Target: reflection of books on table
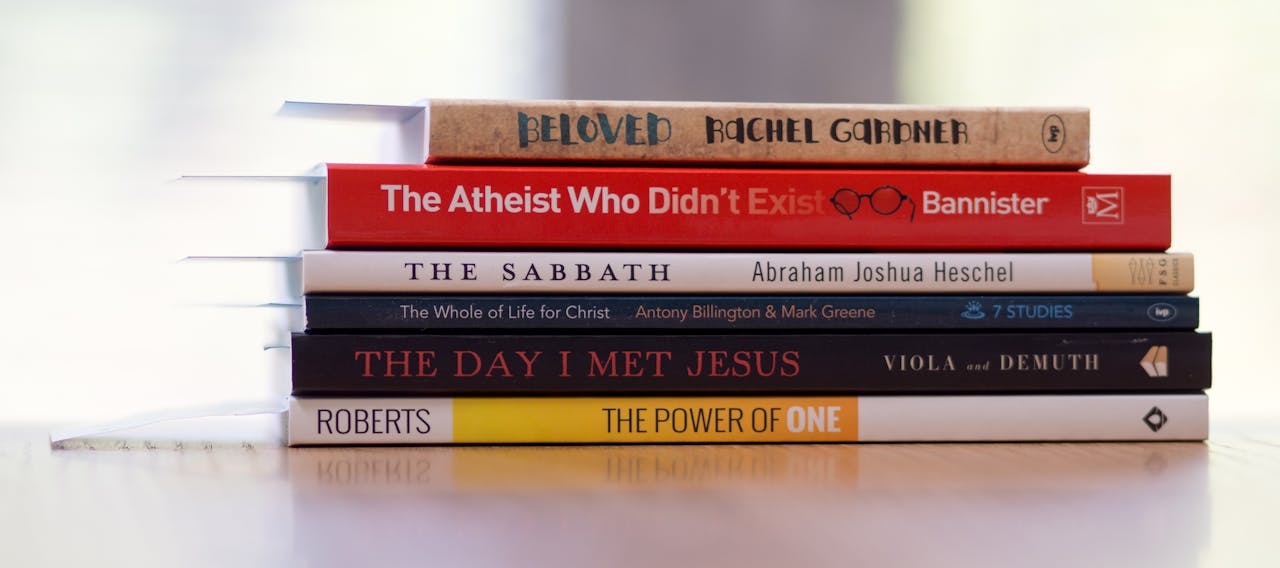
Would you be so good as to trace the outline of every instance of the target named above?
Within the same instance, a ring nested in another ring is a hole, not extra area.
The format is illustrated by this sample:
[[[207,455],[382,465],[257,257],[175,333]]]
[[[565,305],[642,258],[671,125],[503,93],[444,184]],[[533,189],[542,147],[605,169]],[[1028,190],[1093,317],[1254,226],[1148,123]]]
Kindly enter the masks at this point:
[[[600,513],[574,525],[586,545],[556,548],[559,561],[582,565],[614,553],[620,541],[634,534],[636,523],[652,522],[649,532],[687,534],[691,553],[711,564],[742,539],[740,525],[721,526],[726,515],[783,520],[769,530],[789,537],[786,542],[817,545],[839,531],[842,545],[865,555],[924,565],[946,564],[960,550],[996,566],[1007,560],[1011,549],[993,545],[1015,531],[1023,549],[1061,560],[1062,535],[1086,542],[1104,542],[1118,534],[1125,535],[1123,547],[1072,547],[1072,559],[1104,565],[1118,560],[1176,566],[1192,564],[1206,545],[1209,523],[1209,448],[1199,443],[1147,443],[1033,444],[711,444],[398,447],[302,447],[286,452],[295,526],[293,547],[336,562],[363,558],[412,559],[422,555],[423,524],[397,522],[352,534],[352,511],[375,511],[382,519],[440,519],[441,526],[492,526],[493,518],[519,517],[520,534],[553,542],[564,526],[546,521],[590,510]],[[447,547],[457,557],[473,557],[492,543],[472,539]],[[883,541],[892,533],[933,544],[904,549],[902,540]],[[357,550],[334,545],[355,534],[363,544]],[[432,531],[437,539],[450,539],[452,534]],[[802,511],[804,523],[792,520]]]
[[[1209,450],[1201,444],[1166,443],[1032,444],[945,444],[686,444],[459,446],[423,447],[408,453],[395,446],[303,447],[287,452],[289,481],[296,494],[322,500],[322,495],[353,493],[394,496],[434,491],[593,492],[603,490],[705,489],[720,490],[764,489],[827,492],[838,489],[864,492],[1045,493],[1111,491],[1128,484],[1152,493],[1206,501]]]

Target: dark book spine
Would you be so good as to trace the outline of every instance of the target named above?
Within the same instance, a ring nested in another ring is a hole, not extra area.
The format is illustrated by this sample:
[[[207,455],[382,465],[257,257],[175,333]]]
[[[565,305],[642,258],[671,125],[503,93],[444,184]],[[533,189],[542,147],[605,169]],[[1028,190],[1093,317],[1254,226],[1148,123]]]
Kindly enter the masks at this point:
[[[610,296],[417,296],[309,295],[304,299],[307,331],[349,331],[364,330],[419,331],[458,329],[598,329],[615,330],[640,329],[848,330],[857,329],[1196,329],[1199,318],[1197,297],[1168,295],[1016,296]]]
[[[1210,386],[1210,334],[1187,332],[815,334],[441,335],[384,335],[294,334],[292,338],[293,388],[294,395],[445,395],[498,394],[825,393],[829,394],[902,393],[1177,392],[1201,390]]]

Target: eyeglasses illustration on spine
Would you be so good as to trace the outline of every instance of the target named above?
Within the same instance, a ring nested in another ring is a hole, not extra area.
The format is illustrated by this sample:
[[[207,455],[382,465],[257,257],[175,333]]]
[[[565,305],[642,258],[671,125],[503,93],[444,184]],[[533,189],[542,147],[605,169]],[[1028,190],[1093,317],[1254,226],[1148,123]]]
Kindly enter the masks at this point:
[[[895,214],[906,202],[911,206],[909,222],[913,222],[916,206],[913,200],[895,187],[888,185],[883,185],[866,194],[862,194],[853,189],[845,188],[838,189],[829,200],[837,212],[852,220],[853,215],[859,211],[863,199],[867,199],[870,203],[870,208],[874,213],[884,216]]]

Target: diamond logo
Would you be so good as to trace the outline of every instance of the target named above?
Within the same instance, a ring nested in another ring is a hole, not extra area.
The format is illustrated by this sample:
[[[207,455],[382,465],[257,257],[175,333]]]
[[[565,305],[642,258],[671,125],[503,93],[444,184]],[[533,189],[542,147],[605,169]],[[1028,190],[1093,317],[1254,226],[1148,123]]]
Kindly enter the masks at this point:
[[[1168,417],[1157,407],[1152,407],[1144,417],[1143,421],[1152,432],[1158,432],[1168,421]]]

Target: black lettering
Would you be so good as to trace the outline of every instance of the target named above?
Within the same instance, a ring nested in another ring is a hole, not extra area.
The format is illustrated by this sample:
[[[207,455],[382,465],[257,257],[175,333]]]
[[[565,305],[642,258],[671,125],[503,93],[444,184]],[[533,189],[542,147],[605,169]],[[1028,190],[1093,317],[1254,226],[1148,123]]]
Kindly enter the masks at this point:
[[[706,116],[706,144],[712,144],[724,140],[723,124],[721,121],[710,116]]]
[[[538,119],[530,116],[522,112],[518,112],[518,129],[519,147],[524,148],[528,146],[530,142],[534,142],[538,141],[537,134]],[[533,133],[533,137],[529,136]]]
[[[571,120],[568,114],[560,114],[559,121],[560,141],[562,145],[575,145],[578,143],[572,140],[571,129]]]
[[[333,434],[333,426],[331,422],[333,418],[333,414],[331,410],[327,409],[317,409],[317,434]],[[327,427],[327,432],[325,431]]]
[[[600,126],[588,116],[584,115],[578,118],[577,123],[577,133],[579,138],[585,142],[592,142],[600,135]]]
[[[603,113],[597,113],[597,119],[600,124],[600,131],[606,144],[612,144],[616,142],[622,130],[623,125],[622,121],[618,121],[616,129],[610,126],[609,117]]]
[[[369,414],[367,409],[359,408],[354,411],[355,434],[364,434],[369,433]]]
[[[660,116],[653,113],[647,113],[647,140],[649,145],[654,145],[669,140],[672,133],[671,125],[669,119]],[[659,133],[659,125],[666,125],[666,135],[662,137]]]
[[[951,121],[952,125],[952,144],[959,144],[961,143],[968,144],[967,125],[964,121],[954,120]]]
[[[336,424],[335,431],[338,434],[349,434],[352,429],[352,419],[351,412],[347,409],[339,409],[333,412]]]
[[[405,263],[404,266],[410,268],[411,275],[410,276],[410,280],[418,280],[417,271],[418,268],[423,266],[423,263]]]
[[[830,130],[830,135],[832,139],[838,142],[849,142],[852,138],[852,130],[847,126],[851,121],[846,118],[840,118],[832,122]]]
[[[422,426],[415,426],[415,431],[419,434],[427,434],[432,430],[428,420],[430,413],[429,409],[416,409],[415,416]]]

